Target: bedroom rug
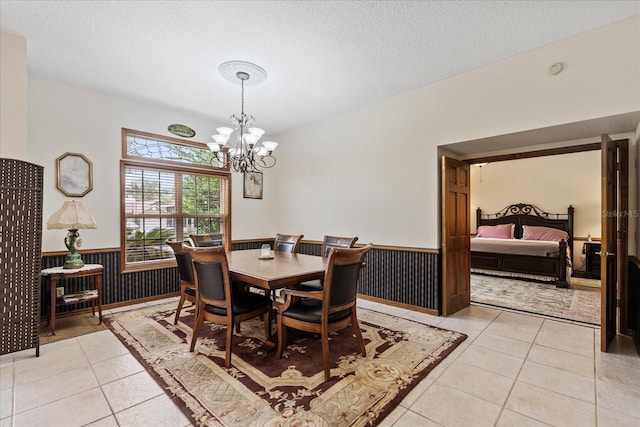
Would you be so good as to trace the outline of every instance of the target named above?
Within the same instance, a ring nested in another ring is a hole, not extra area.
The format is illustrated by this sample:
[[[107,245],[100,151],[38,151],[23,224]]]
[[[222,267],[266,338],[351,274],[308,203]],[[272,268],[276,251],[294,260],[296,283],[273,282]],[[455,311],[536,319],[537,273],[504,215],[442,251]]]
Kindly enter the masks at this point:
[[[357,310],[368,357],[361,357],[351,327],[330,336],[330,359],[332,379],[324,383],[320,342],[319,337],[290,330],[288,347],[281,360],[276,360],[274,352],[264,353],[261,348],[264,337],[262,320],[256,319],[241,323],[241,333],[234,336],[231,369],[224,369],[225,327],[205,322],[194,353],[189,353],[193,308],[184,309],[177,326],[172,325],[176,304],[172,303],[112,314],[106,317],[107,325],[139,360],[195,425],[208,426],[353,426],[376,425],[397,406],[400,402],[422,379],[467,337],[463,334],[364,309]]]
[[[599,290],[590,291],[574,289],[566,289],[556,288],[555,285],[535,282],[517,280],[509,278],[471,274],[471,298],[472,302],[537,314],[599,326],[600,322],[600,294]]]

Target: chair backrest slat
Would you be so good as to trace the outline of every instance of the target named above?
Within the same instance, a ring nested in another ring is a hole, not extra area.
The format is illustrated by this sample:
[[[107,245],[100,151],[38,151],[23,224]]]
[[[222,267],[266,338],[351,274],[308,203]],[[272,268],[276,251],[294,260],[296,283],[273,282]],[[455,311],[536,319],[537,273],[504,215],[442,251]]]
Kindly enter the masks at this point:
[[[302,239],[304,236],[303,234],[297,235],[288,235],[277,233],[274,243],[274,251],[293,253],[297,253],[298,248]]]
[[[190,237],[196,247],[208,247],[223,246],[223,234],[208,234],[200,235],[192,234],[188,237]]]
[[[329,256],[329,251],[333,248],[352,248],[355,244],[359,237],[346,237],[325,235],[323,241],[321,251],[321,255],[326,258]]]

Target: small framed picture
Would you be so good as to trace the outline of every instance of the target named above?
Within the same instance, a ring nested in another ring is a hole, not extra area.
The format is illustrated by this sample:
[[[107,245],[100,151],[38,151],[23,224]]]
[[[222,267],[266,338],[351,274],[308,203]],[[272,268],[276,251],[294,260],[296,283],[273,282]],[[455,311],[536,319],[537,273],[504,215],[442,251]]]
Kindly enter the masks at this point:
[[[263,198],[263,174],[260,172],[244,172],[244,187],[243,196],[244,198],[261,199]]]
[[[82,197],[92,190],[93,185],[92,178],[92,163],[88,158],[81,154],[68,152],[56,159],[57,181],[57,188],[67,196],[76,197]]]

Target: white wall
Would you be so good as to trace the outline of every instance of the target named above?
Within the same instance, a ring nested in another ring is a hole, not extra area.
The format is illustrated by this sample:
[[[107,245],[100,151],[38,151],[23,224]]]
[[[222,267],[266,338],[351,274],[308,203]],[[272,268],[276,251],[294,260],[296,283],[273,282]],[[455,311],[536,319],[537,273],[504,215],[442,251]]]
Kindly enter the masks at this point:
[[[459,76],[405,93],[280,135],[276,167],[264,173],[264,200],[242,199],[241,175],[233,174],[232,238],[237,239],[273,236],[276,232],[303,233],[309,239],[321,240],[323,234],[359,235],[360,241],[380,244],[433,248],[439,247],[439,169],[438,147],[445,144],[640,110],[640,48],[640,16]],[[98,230],[83,230],[84,248],[119,247],[119,161],[121,157],[120,128],[125,127],[165,135],[168,124],[181,123],[196,129],[196,140],[207,142],[218,124],[179,112],[92,91],[35,75],[29,75],[29,161],[45,165],[44,221],[67,198],[55,188],[55,158],[66,152],[82,152],[94,162],[94,190],[81,200],[97,219]],[[64,250],[62,231],[44,231],[43,251]],[[548,64],[558,61],[565,63],[565,70],[554,78],[547,73]]]
[[[28,161],[27,149],[28,143],[27,69],[27,42],[26,38],[6,33],[0,31],[0,81],[0,157]]]
[[[439,164],[436,148],[441,145],[613,115],[640,110],[640,15],[630,19],[425,87],[404,93],[364,107],[279,135],[278,165],[269,184],[278,190],[271,231],[304,232],[307,238],[320,239],[325,232],[358,235],[363,242],[433,248],[439,247]],[[550,64],[559,61],[565,64],[563,72],[553,77],[547,71]]]
[[[166,130],[169,125],[175,123],[185,124],[196,131],[195,141],[207,142],[220,124],[174,111],[94,91],[36,75],[29,75],[29,124],[30,140],[28,157],[29,161],[45,166],[45,176],[43,210],[43,220],[45,224],[51,214],[61,207],[64,200],[70,199],[56,188],[56,158],[67,152],[82,153],[93,162],[93,190],[83,197],[78,198],[86,209],[94,215],[98,228],[94,230],[82,230],[83,249],[120,247],[119,223],[120,190],[121,128],[127,128],[175,137]],[[43,252],[65,250],[63,242],[65,232],[60,230],[46,230],[46,225],[43,234]],[[241,175],[233,174],[232,184],[234,207],[239,211],[246,210],[243,205]]]

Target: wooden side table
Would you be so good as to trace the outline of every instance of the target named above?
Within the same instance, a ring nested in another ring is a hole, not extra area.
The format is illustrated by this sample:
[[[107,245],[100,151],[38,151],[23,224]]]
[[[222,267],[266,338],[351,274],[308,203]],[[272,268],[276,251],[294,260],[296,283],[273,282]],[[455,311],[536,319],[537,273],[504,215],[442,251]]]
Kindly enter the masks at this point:
[[[95,307],[96,299],[98,304],[99,324],[102,324],[102,294],[103,272],[103,266],[99,264],[87,264],[78,269],[65,269],[61,266],[42,270],[41,274],[44,278],[50,294],[49,313],[49,323],[52,334],[55,335],[55,323],[56,307],[86,302],[91,300],[92,308],[92,314],[95,314]],[[93,288],[98,293],[95,295],[86,295],[77,299],[68,298],[67,300],[57,298],[57,288],[58,280],[63,279],[80,278],[83,277],[89,277],[89,281]]]

